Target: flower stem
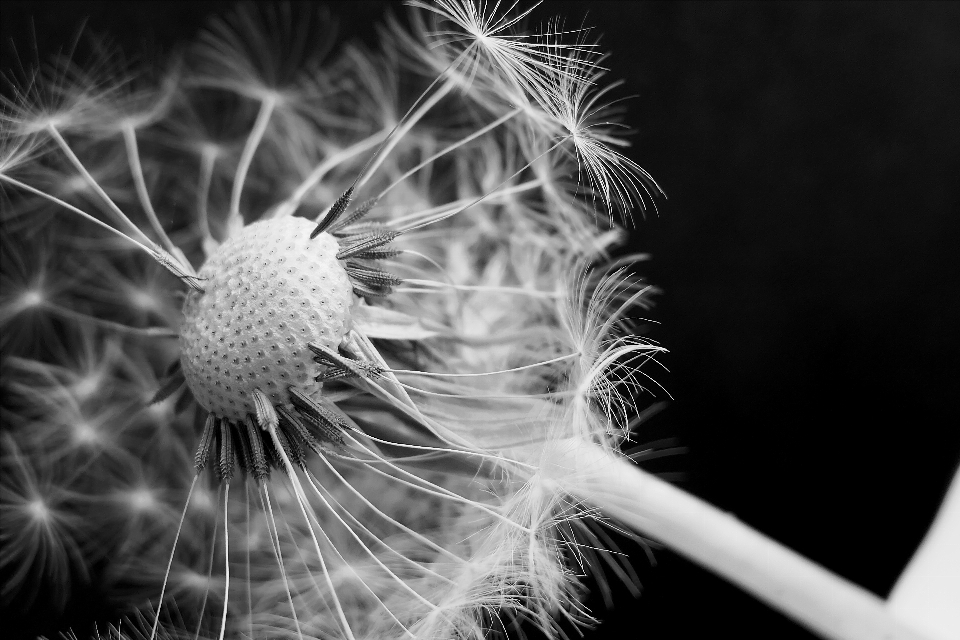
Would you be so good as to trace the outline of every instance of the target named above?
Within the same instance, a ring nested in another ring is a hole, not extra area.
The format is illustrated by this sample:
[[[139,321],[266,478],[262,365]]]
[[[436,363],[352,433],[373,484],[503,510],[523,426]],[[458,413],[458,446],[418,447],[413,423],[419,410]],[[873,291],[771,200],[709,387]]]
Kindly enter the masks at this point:
[[[930,529],[893,589],[888,599],[888,605],[895,614],[937,640],[960,637],[960,582],[960,494],[960,469],[958,469]]]
[[[596,506],[607,516],[661,542],[678,553],[714,572],[823,637],[838,640],[918,640],[924,637],[895,617],[881,598],[816,564],[746,525],[734,517],[636,467],[630,461],[594,445],[559,443],[551,460],[550,473],[564,490]]]

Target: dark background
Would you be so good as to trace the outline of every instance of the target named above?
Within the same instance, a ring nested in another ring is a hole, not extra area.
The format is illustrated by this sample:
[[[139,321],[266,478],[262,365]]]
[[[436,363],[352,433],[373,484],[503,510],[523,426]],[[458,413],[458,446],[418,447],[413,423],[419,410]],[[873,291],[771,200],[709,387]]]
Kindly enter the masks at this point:
[[[652,173],[668,195],[637,224],[634,247],[653,253],[643,272],[664,291],[650,317],[660,323],[649,333],[670,350],[657,379],[675,398],[640,434],[640,439],[678,437],[690,453],[657,464],[656,470],[684,473],[680,485],[868,589],[885,596],[922,537],[960,459],[960,374],[960,223],[958,219],[960,160],[960,4],[778,4],[546,2],[534,13],[535,24],[556,13],[567,17],[567,26],[594,25],[610,57],[610,79],[625,79],[629,122],[637,130],[630,156]],[[638,601],[619,591],[614,611],[604,613],[598,599],[590,602],[604,622],[588,638],[693,638],[709,632],[741,638],[808,638],[806,632],[722,581],[664,550],[653,568],[637,553],[645,593]],[[232,3],[8,2],[3,9],[4,68],[10,65],[8,42],[37,42],[41,57],[70,41],[85,16],[89,32],[109,35],[129,54],[163,50],[192,39],[208,15],[225,12]],[[359,37],[375,45],[373,26],[393,2],[330,3],[343,39]]]

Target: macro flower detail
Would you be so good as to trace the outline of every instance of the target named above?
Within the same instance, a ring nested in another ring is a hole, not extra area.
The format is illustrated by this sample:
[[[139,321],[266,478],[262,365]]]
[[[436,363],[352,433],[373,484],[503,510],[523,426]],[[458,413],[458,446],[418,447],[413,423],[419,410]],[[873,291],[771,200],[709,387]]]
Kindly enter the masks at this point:
[[[184,305],[180,336],[181,364],[187,384],[200,405],[220,417],[238,421],[254,411],[253,392],[260,386],[273,402],[290,403],[285,389],[292,384],[312,396],[321,390],[315,379],[321,373],[305,345],[311,341],[335,349],[350,328],[350,312],[355,300],[347,273],[336,257],[340,249],[334,237],[325,234],[312,241],[308,236],[313,225],[300,217],[253,223],[221,245],[198,273],[203,290],[188,292]]]
[[[562,616],[586,623],[590,616],[573,605],[580,587],[567,557],[603,556],[624,577],[590,511],[557,487],[538,458],[556,442],[579,440],[612,449],[629,429],[628,397],[642,389],[631,371],[660,350],[630,332],[628,314],[643,305],[652,289],[617,266],[606,268],[607,252],[625,237],[605,208],[629,206],[638,190],[613,192],[600,169],[587,172],[598,187],[576,181],[579,150],[590,132],[588,113],[573,128],[546,106],[544,94],[574,84],[589,92],[597,76],[592,45],[513,32],[525,13],[512,15],[465,2],[415,3],[412,32],[392,24],[381,55],[350,47],[329,63],[320,52],[290,46],[323,20],[283,5],[263,11],[249,4],[213,26],[154,84],[109,64],[114,77],[90,75],[67,59],[20,84],[4,111],[5,164],[0,179],[11,198],[4,224],[29,230],[34,210],[69,216],[56,240],[85,242],[96,266],[74,271],[93,301],[52,303],[54,292],[27,285],[5,305],[3,318],[14,326],[33,308],[84,328],[95,343],[120,334],[127,350],[143,350],[150,373],[138,395],[142,410],[179,425],[161,434],[178,453],[165,464],[143,457],[139,473],[117,477],[117,498],[130,507],[127,531],[165,523],[162,546],[117,539],[113,568],[144,577],[123,599],[140,610],[148,636],[179,627],[215,636],[479,638],[522,619],[552,634]],[[116,415],[100,423],[97,439],[115,441],[94,457],[93,469],[116,457],[137,464]],[[160,297],[119,260],[151,262],[180,281],[159,279],[182,293]],[[177,463],[182,469],[173,485],[189,495],[178,519],[176,501],[155,491]],[[24,464],[43,465],[39,450],[16,443],[17,429],[9,453]],[[23,364],[41,372],[56,366],[62,354],[49,352]],[[77,551],[66,558],[85,570],[93,559]],[[80,388],[57,391],[80,402]],[[635,187],[648,178],[639,172],[627,182]],[[634,174],[627,163],[611,179]],[[80,484],[97,502],[96,485]],[[107,367],[103,385],[119,374]]]
[[[330,49],[324,12],[302,6],[243,4],[157,68],[126,67],[100,50],[87,68],[63,57],[11,81],[13,96],[3,100],[0,182],[4,191],[4,378],[3,509],[34,536],[4,534],[5,601],[38,608],[36,593],[58,588],[57,616],[77,591],[95,582],[132,637],[411,638],[446,640],[519,635],[533,628],[552,638],[596,620],[583,604],[583,574],[610,575],[636,590],[636,575],[607,532],[610,526],[644,545],[649,534],[709,566],[729,561],[700,537],[700,503],[639,470],[619,449],[634,439],[657,384],[649,370],[664,349],[640,334],[654,289],[634,272],[642,256],[617,254],[629,234],[622,225],[660,193],[652,177],[614,148],[626,146],[606,97],[600,55],[586,30],[561,31],[554,22],[532,36],[519,28],[531,13],[463,0],[414,1],[406,27],[391,19],[375,52],[356,45]],[[744,582],[753,592],[775,592],[761,569]],[[728,566],[754,568],[748,559],[735,556]]]

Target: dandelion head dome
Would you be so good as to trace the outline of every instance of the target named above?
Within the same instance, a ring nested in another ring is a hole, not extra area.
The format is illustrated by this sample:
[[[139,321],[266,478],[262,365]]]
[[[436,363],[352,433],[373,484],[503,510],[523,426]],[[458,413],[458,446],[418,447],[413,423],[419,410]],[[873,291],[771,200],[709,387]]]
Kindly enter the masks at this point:
[[[294,386],[311,396],[319,392],[321,384],[315,380],[321,369],[306,346],[311,341],[335,350],[350,327],[350,312],[355,300],[347,273],[336,257],[340,249],[335,238],[325,233],[313,240],[309,237],[315,225],[302,218],[292,217],[253,223],[222,244],[203,266],[198,275],[203,281],[203,291],[189,291],[183,306],[183,320],[179,332],[181,365],[189,388],[200,405],[221,417],[240,420],[254,411],[254,391],[259,388],[275,403],[290,403],[286,387]]]

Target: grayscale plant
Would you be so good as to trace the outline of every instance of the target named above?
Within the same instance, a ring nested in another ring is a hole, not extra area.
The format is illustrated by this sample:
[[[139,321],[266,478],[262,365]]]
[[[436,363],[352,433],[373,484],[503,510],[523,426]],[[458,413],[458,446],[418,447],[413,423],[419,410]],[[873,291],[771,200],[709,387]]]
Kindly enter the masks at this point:
[[[657,389],[653,367],[662,348],[637,332],[653,289],[633,272],[638,256],[610,257],[628,236],[623,226],[660,193],[652,178],[618,150],[626,144],[607,99],[601,53],[585,29],[522,32],[526,11],[464,0],[416,1],[407,28],[391,21],[376,52],[353,45],[331,53],[321,13],[282,6],[242,5],[158,71],[124,65],[109,51],[82,69],[68,57],[12,78],[16,97],[3,103],[0,178],[4,191],[3,330],[8,428],[3,431],[3,536],[4,598],[26,601],[44,591],[66,601],[96,567],[111,598],[138,611],[117,636],[482,639],[525,622],[554,638],[563,620],[586,625],[595,620],[581,603],[585,571],[635,584],[634,571],[612,544],[606,527],[652,537],[713,568],[829,637],[860,637],[817,608],[832,599],[857,605],[856,619],[913,638],[868,595],[830,575],[770,596],[786,574],[808,570],[804,560],[644,472],[620,451]],[[827,584],[812,609],[803,597]]]

